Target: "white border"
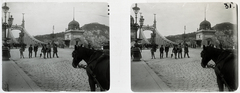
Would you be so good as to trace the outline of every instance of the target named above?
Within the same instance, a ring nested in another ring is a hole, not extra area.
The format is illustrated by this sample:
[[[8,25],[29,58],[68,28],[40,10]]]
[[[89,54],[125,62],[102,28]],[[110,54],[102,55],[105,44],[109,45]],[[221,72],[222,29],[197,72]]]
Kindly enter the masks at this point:
[[[106,2],[109,4],[110,12],[109,18],[110,36],[110,50],[111,58],[110,56],[111,68],[111,79],[110,77],[111,82],[110,91],[109,89],[108,93],[132,93],[131,86],[131,74],[130,43],[130,17],[131,5],[134,3],[149,3],[170,2],[233,2],[237,4],[238,5],[240,5],[240,1],[238,0],[206,0],[208,1],[200,0],[1,0],[1,3],[6,2]],[[0,74],[2,74],[2,68],[0,68]],[[0,35],[0,38],[2,38],[2,35]],[[239,10],[238,8],[238,12],[239,14]],[[239,23],[239,19],[238,17],[238,21]],[[3,91],[1,90],[1,92],[5,92]],[[238,92],[240,91],[236,91],[234,92]],[[1,79],[2,81],[2,76]],[[85,92],[80,92],[83,93]]]

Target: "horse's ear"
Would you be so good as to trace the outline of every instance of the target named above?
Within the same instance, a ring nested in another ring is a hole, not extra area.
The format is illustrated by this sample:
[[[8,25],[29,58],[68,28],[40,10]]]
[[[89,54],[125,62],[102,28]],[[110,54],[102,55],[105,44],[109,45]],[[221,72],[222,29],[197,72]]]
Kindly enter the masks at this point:
[[[203,46],[203,50],[206,50],[206,46],[204,44]]]

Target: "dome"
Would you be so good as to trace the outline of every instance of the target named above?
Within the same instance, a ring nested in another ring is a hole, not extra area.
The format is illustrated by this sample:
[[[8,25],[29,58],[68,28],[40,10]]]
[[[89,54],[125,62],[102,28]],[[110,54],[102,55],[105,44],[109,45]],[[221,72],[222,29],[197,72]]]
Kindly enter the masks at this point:
[[[80,26],[78,22],[74,20],[72,20],[68,25],[68,30],[72,29],[72,30],[76,29],[80,29]]]
[[[204,30],[211,29],[211,23],[209,21],[205,20],[201,22],[200,25],[200,29],[198,30]]]

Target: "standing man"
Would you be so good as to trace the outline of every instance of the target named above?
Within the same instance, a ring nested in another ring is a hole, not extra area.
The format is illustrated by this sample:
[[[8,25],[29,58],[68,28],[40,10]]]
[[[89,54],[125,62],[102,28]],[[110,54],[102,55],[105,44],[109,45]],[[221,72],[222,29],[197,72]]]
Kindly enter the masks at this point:
[[[163,56],[164,49],[162,44],[159,50],[160,52],[160,59],[164,57]]]
[[[32,51],[33,49],[31,43],[29,49],[28,47],[29,54],[29,58],[32,58]]]
[[[58,45],[54,44],[53,49],[53,59],[55,54],[56,54],[57,59],[58,57],[58,53],[57,55],[58,49],[57,51],[57,46]]]
[[[156,59],[155,56],[154,52],[156,52],[157,45],[156,44],[152,44],[151,52],[152,56],[152,59]]]
[[[36,43],[34,46],[35,57],[36,57],[38,49],[38,45]]]
[[[178,49],[178,58],[182,58],[182,48],[181,43],[179,43],[178,47],[177,51]]]
[[[50,43],[48,43],[47,48],[47,59],[49,55],[50,59],[51,57],[51,47]]]
[[[156,59],[155,56],[154,51],[155,53],[155,50],[153,46],[151,49],[151,53],[152,59]]]
[[[25,49],[24,50],[24,45],[21,45],[20,50],[19,48],[20,52],[20,58],[24,58],[24,57],[23,53]]]
[[[174,52],[175,58],[176,60],[177,58],[177,45],[174,45],[172,52],[173,54]]]
[[[166,58],[168,58],[168,54],[169,48],[171,46],[167,45],[165,46]]]
[[[44,43],[42,46],[42,50],[41,51],[43,54],[43,58],[46,59],[46,50],[47,52],[46,45]],[[41,55],[40,56],[41,58]]]
[[[188,58],[190,58],[188,52],[189,52],[188,48],[188,44],[185,44],[184,49],[184,59],[187,54]]]

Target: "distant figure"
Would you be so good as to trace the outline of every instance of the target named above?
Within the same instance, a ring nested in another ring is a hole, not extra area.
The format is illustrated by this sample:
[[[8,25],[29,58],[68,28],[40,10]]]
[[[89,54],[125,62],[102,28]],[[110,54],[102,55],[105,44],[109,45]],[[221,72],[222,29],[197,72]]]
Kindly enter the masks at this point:
[[[23,51],[24,53],[24,49],[25,50],[23,45],[22,44],[19,50],[20,50],[20,58],[24,58]]]
[[[173,50],[172,48],[172,52],[175,56],[175,59],[177,59],[177,45],[174,45]],[[172,56],[173,56],[173,55],[172,54]]]
[[[155,59],[156,59],[155,56],[154,52],[156,52],[157,48],[157,44],[152,44],[152,49],[153,53],[152,51],[154,58]]]
[[[32,58],[32,51],[33,49],[31,43],[29,49],[28,47],[29,54],[29,58]]]
[[[37,56],[38,46],[36,43],[34,46],[35,58]]]
[[[88,48],[91,49],[91,45],[92,44],[88,43]]]
[[[154,52],[155,52],[154,48],[151,48],[151,53],[152,59],[156,59],[155,56]]]
[[[178,58],[182,58],[182,48],[181,43],[179,43],[178,47],[177,51],[178,49]]]
[[[41,53],[42,51],[43,55],[43,58],[46,59],[46,53],[47,51],[45,43],[42,47]],[[40,56],[41,58],[41,55]]]
[[[49,42],[47,45],[47,50],[46,48],[47,52],[46,50],[47,54],[47,58],[50,57],[51,59],[51,46]]]
[[[166,58],[168,58],[169,47],[171,46],[167,45],[165,46]]]
[[[54,44],[53,49],[53,59],[55,54],[58,59],[58,53],[57,55],[58,49],[57,51],[57,46],[58,45]]]
[[[188,58],[190,58],[188,52],[189,52],[188,48],[188,44],[185,44],[184,49],[184,59],[187,54]]]
[[[164,49],[162,44],[159,50],[160,52],[160,59],[163,58]]]
[[[220,42],[219,46],[222,51],[223,49],[223,47],[221,42]]]
[[[77,43],[74,47],[75,50],[77,50],[79,46]]]

